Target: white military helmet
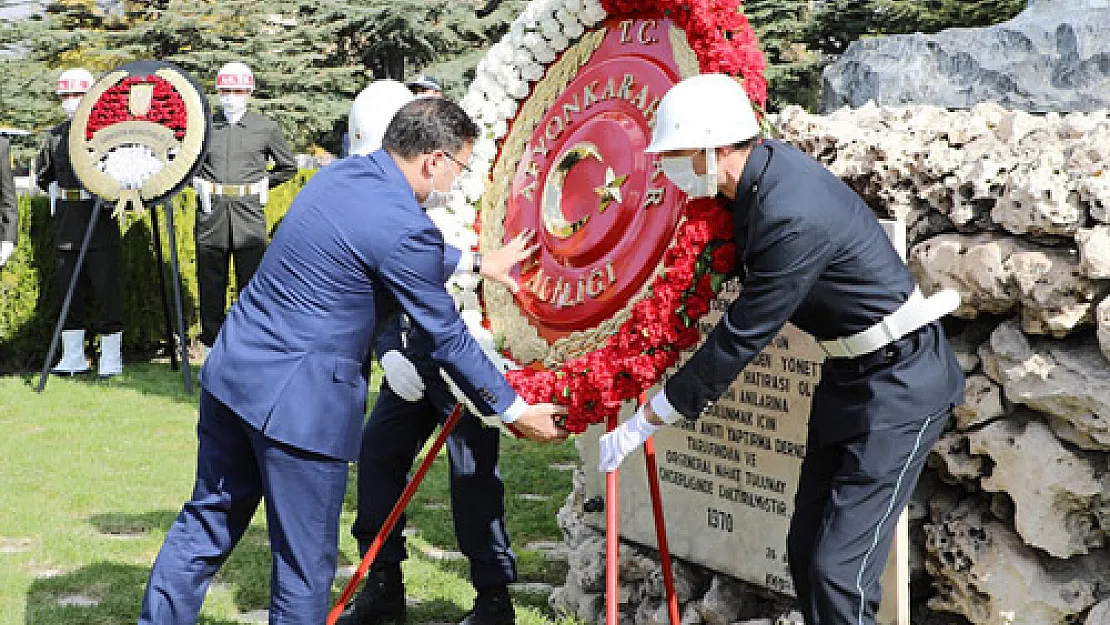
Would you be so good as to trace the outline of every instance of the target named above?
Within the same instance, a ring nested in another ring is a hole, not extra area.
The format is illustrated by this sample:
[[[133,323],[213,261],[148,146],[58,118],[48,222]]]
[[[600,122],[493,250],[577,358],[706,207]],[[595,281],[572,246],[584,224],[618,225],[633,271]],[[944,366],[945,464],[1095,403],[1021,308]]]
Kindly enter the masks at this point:
[[[388,79],[373,81],[358,94],[353,103],[348,121],[349,154],[367,155],[380,148],[385,131],[390,122],[399,109],[415,98],[410,89],[399,81]]]
[[[217,76],[216,85],[216,90],[225,89],[238,89],[245,88],[253,91],[255,88],[255,79],[253,73],[249,67],[244,63],[236,61],[227,63],[221,67]]]
[[[74,68],[63,71],[57,80],[56,85],[56,95],[79,94],[84,94],[90,90],[95,80],[91,72],[83,68]]]
[[[722,74],[702,74],[685,79],[673,86],[663,97],[656,115],[652,141],[645,151],[650,154],[673,150],[711,148],[735,144],[755,137],[759,132],[759,125],[749,99],[741,84],[735,78]]]

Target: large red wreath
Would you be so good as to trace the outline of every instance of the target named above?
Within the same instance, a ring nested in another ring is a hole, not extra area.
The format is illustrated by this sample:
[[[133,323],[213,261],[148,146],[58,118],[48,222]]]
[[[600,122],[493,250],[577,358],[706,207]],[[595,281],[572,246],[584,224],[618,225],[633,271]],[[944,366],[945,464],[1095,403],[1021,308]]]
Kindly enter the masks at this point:
[[[629,319],[598,349],[553,369],[533,367],[510,371],[506,378],[529,403],[548,402],[568,406],[567,430],[578,433],[619,413],[623,401],[638,398],[644,391],[658,383],[667,369],[677,364],[681,351],[695,346],[700,338],[696,322],[704,316],[725,278],[734,269],[735,247],[732,241],[732,215],[715,199],[688,201],[673,244],[664,255],[662,272],[651,285],[651,296],[633,305]],[[749,21],[741,10],[742,0],[600,0],[610,17],[645,19],[667,17],[683,30],[703,72],[724,73],[740,77],[754,106],[761,111],[766,101],[765,61]]]

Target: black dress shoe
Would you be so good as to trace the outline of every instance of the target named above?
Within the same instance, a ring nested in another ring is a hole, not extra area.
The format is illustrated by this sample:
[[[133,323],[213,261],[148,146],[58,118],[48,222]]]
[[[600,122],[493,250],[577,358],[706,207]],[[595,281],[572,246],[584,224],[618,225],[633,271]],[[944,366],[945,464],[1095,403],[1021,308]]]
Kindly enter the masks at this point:
[[[498,588],[480,590],[475,600],[474,607],[458,625],[515,625],[515,613],[507,587],[496,587]]]
[[[404,586],[399,568],[395,571],[370,571],[359,595],[347,605],[344,611],[336,621],[336,625],[400,625],[405,622],[407,615]]]

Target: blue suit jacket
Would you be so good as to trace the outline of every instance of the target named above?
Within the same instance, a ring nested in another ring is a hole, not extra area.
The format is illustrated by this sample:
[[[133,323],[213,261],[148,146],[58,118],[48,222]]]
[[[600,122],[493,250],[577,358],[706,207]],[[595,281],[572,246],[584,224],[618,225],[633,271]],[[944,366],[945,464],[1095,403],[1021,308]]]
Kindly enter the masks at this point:
[[[387,152],[379,151],[368,156],[346,158],[316,174],[295,198],[254,276],[231,309],[201,372],[203,387],[267,437],[302,449],[346,460],[357,458],[366,406],[370,343],[379,324],[402,308],[429,338],[429,356],[448,373],[481,411],[502,413],[515,401],[516,394],[467,331],[444,284],[459,255],[456,249],[446,256],[443,236],[416,201],[413,190]]]

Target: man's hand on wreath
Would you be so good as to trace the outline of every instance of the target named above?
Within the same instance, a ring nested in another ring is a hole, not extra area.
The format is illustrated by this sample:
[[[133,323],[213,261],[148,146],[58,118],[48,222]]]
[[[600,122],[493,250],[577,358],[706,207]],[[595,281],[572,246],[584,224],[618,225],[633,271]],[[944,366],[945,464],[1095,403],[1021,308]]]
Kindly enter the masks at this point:
[[[531,230],[523,230],[501,249],[482,254],[479,273],[483,277],[502,284],[515,294],[519,291],[519,283],[510,275],[512,270],[516,265],[525,261],[532,257],[539,248],[539,244],[531,244],[535,233]]]
[[[567,414],[567,407],[544,403],[528,406],[520,417],[512,421],[510,425],[522,436],[532,441],[544,443],[565,441],[568,437],[570,432],[560,425]]]
[[[652,423],[658,420],[651,411],[650,405],[645,404],[637,410],[633,417],[620,424],[617,428],[601,436],[599,440],[599,472],[610,472],[616,470],[625,458],[645,442],[662,424]]]

